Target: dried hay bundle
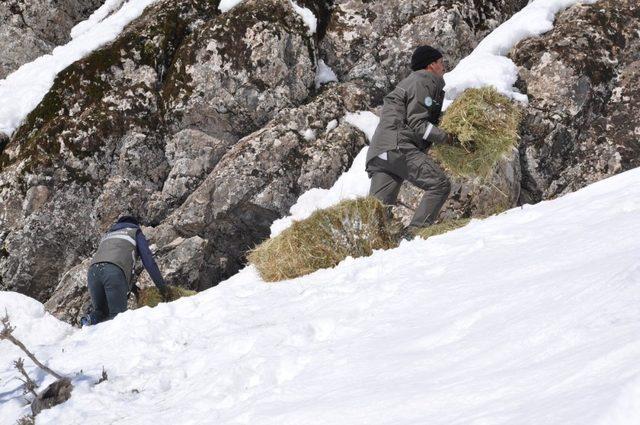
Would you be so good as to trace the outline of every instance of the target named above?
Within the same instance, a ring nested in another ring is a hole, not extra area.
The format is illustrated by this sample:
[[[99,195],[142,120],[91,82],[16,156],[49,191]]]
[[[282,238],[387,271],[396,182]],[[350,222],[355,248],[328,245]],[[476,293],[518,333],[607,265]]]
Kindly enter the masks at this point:
[[[416,235],[424,239],[434,236],[446,233],[453,230],[466,226],[470,221],[469,217],[464,219],[458,219],[448,220],[441,223],[435,224],[420,230]]]
[[[485,87],[477,89],[467,89],[451,104],[444,114],[440,127],[444,130],[457,136],[460,142],[460,146],[443,145],[434,146],[432,150],[434,156],[444,164],[452,172],[461,176],[487,178],[495,165],[503,155],[511,151],[518,143],[518,129],[522,114],[521,108],[516,104],[492,87]]]
[[[372,196],[353,200],[346,200],[335,206],[314,212],[309,218],[295,222],[278,236],[265,241],[254,249],[248,256],[248,261],[256,267],[264,280],[271,282],[298,277],[320,269],[333,267],[348,256],[358,257],[371,255],[373,250],[396,247],[399,230],[398,225],[389,219],[388,208]]]
[[[155,307],[160,303],[174,301],[182,297],[195,295],[197,292],[176,286],[168,285],[169,293],[169,300],[164,300],[157,287],[153,286],[149,287],[141,288],[138,293],[137,300],[137,304],[138,308],[146,306]]]

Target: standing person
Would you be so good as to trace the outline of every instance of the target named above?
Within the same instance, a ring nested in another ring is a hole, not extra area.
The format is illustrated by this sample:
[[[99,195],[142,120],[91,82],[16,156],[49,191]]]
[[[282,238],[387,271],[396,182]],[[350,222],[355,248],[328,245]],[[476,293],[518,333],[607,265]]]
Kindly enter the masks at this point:
[[[139,255],[145,268],[165,299],[167,292],[167,287],[151,252],[147,241],[136,218],[129,216],[121,216],[102,238],[97,250],[92,259],[88,274],[88,287],[93,309],[92,313],[81,319],[82,325],[93,325],[103,321],[112,319],[118,314],[127,310],[127,300],[136,259]]]
[[[426,155],[425,151],[434,143],[454,143],[456,138],[437,127],[444,97],[444,78],[445,68],[442,54],[436,49],[425,45],[417,48],[412,55],[411,62],[412,73],[398,84],[395,89],[385,97],[380,122],[371,141],[366,160],[366,169],[371,179],[370,195],[374,196],[386,205],[394,205],[402,183],[405,179],[425,192],[409,226],[405,229],[405,238],[411,238],[421,229],[433,224],[450,192],[450,183],[442,168]]]

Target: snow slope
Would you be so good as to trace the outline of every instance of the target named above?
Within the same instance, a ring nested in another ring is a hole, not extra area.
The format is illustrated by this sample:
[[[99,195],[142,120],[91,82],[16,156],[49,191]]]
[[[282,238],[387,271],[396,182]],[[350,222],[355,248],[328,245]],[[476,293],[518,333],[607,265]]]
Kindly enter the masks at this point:
[[[15,293],[0,293],[0,312],[6,308],[17,328],[15,333],[54,369],[74,377],[76,388],[69,402],[40,414],[37,424],[312,424],[637,425],[640,421],[640,237],[640,168],[600,182],[559,199],[509,211],[439,237],[405,243],[395,250],[377,252],[369,258],[347,259],[335,268],[274,285],[262,282],[251,267],[200,295],[155,308],[125,312],[113,321],[77,331],[43,313],[41,304]],[[0,344],[0,418],[8,425],[27,410],[20,405],[20,383],[9,363],[21,353],[6,343]],[[110,380],[93,387],[104,365]],[[44,384],[50,380],[29,369]]]

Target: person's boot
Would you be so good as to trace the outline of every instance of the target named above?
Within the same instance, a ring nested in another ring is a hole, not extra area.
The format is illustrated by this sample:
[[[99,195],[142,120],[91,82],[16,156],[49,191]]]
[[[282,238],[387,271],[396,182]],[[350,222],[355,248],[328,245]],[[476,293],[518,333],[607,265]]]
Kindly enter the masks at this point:
[[[401,240],[403,240],[410,241],[414,239],[416,235],[415,228],[416,227],[408,225],[404,228],[401,234]]]
[[[93,311],[81,317],[80,322],[80,323],[82,327],[95,325],[99,323],[100,322],[99,318],[100,317],[96,315],[95,311]]]
[[[419,235],[421,231],[430,226],[416,226],[410,225],[406,227],[405,228],[402,235],[402,239],[409,241],[413,240],[414,239]]]

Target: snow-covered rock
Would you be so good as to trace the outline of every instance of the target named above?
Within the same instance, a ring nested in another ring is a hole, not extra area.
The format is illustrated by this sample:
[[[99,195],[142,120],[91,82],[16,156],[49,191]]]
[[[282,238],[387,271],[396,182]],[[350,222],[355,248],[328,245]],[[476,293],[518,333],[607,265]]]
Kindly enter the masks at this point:
[[[357,79],[366,81],[381,99],[396,84],[410,72],[409,65],[411,54],[417,45],[429,44],[441,50],[447,59],[448,67],[452,68],[464,57],[469,54],[481,39],[490,31],[526,5],[527,0],[484,0],[480,1],[464,0],[431,1],[383,0],[366,1],[358,0],[341,0],[335,2],[335,9],[325,37],[320,44],[321,57],[335,72],[341,81]]]
[[[640,6],[633,0],[603,0],[591,5],[575,5],[558,16],[553,30],[539,37],[524,40],[514,48],[510,55],[519,67],[520,86],[530,99],[522,131],[521,155],[523,174],[523,201],[534,202],[568,193],[603,178],[640,165],[640,126],[637,118],[640,114]]]
[[[56,46],[66,43],[70,38],[70,30],[77,23],[88,16],[101,5],[104,0],[62,0],[53,2],[45,0],[8,0],[0,2],[0,80],[23,65],[52,50]]]

